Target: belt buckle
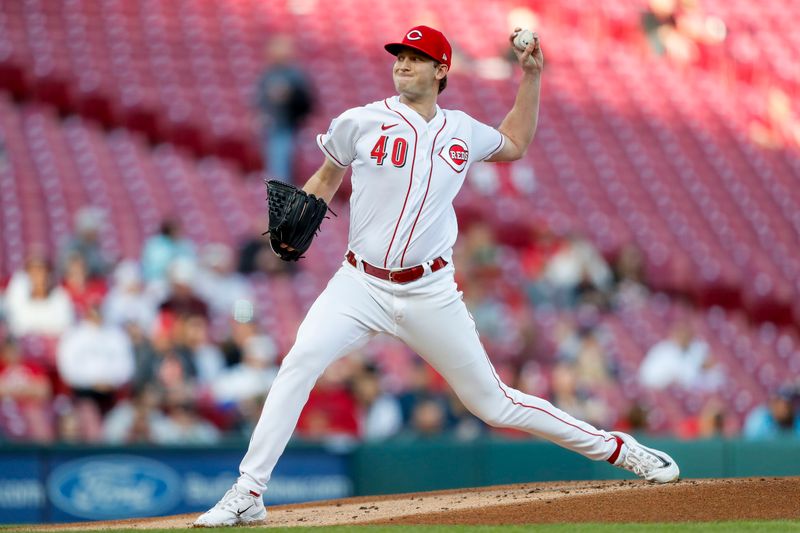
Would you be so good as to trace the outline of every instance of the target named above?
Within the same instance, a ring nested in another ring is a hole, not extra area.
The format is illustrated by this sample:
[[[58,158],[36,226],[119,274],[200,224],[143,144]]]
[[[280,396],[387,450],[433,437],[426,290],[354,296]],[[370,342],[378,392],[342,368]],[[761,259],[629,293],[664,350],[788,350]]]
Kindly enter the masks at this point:
[[[390,269],[389,272],[388,276],[388,280],[393,283],[397,283],[396,282],[394,278],[395,270]]]

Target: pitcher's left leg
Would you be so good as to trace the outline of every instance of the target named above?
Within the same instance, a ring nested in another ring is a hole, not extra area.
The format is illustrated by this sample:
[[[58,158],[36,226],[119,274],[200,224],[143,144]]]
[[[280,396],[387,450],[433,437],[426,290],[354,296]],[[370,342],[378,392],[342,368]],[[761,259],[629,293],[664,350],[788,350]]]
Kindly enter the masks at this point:
[[[428,294],[412,290],[405,300],[405,310],[398,329],[399,337],[425,359],[444,377],[467,408],[489,425],[519,429],[546,439],[595,460],[615,460],[622,443],[616,436],[575,418],[543,399],[523,393],[506,385],[500,380],[479,339],[474,322],[462,300],[454,281],[441,280],[429,288],[432,292]]]

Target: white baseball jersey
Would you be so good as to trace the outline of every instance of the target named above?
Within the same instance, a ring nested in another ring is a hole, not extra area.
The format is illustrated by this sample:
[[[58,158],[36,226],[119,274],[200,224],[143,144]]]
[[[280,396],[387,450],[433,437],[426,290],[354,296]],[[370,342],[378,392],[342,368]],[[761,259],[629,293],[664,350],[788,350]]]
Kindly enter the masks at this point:
[[[434,118],[428,122],[418,113],[395,97],[348,110],[332,121],[330,129],[317,137],[317,143],[331,162],[343,168],[352,166],[352,185],[349,247],[370,264],[384,268],[397,268],[417,265],[440,256],[450,263],[457,232],[457,222],[452,203],[471,164],[489,158],[503,147],[504,135],[460,111],[443,110],[437,106]]]

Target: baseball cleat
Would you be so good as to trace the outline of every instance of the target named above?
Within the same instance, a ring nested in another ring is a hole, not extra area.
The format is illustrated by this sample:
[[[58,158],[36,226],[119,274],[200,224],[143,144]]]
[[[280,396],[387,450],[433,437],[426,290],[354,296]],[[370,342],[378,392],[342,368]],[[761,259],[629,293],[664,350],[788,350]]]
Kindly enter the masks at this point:
[[[622,432],[610,432],[622,440],[624,449],[615,465],[619,467],[630,471],[642,478],[655,483],[667,483],[675,481],[679,478],[680,471],[676,462],[666,453],[643,446],[630,435]]]
[[[261,497],[249,492],[242,492],[235,484],[213,508],[203,514],[193,523],[193,527],[212,527],[244,525],[257,523],[265,520],[267,513]]]

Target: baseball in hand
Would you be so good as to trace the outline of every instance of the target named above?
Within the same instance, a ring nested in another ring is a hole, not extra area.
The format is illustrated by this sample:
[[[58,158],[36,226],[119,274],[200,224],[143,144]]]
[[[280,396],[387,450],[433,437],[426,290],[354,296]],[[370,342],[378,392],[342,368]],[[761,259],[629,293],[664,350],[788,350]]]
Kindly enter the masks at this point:
[[[518,32],[514,38],[513,44],[519,51],[524,51],[530,43],[534,41],[534,36],[533,32],[527,29],[523,29]]]

